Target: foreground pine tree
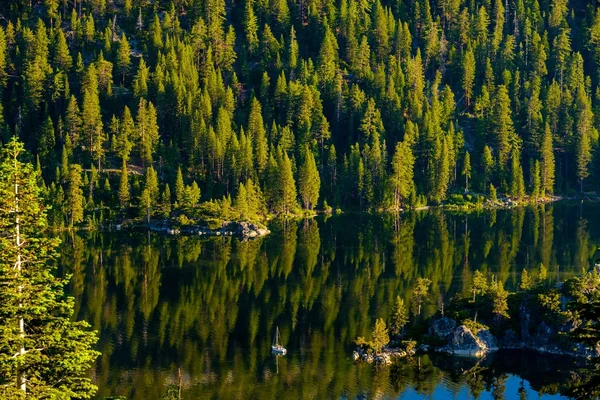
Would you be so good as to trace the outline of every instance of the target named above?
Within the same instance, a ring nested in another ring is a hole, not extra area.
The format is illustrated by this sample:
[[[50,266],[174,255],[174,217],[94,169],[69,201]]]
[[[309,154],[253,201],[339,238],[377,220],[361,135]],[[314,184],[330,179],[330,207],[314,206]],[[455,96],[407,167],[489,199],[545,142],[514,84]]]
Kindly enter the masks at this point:
[[[73,298],[65,295],[64,290],[67,279],[56,278],[52,273],[58,241],[43,234],[47,224],[46,211],[42,203],[34,169],[31,163],[24,162],[25,154],[23,144],[14,138],[2,150],[0,157],[0,284],[0,399],[43,398],[59,399],[78,398],[90,398],[97,390],[86,374],[99,353],[91,349],[97,340],[96,332],[91,332],[87,323],[83,321],[72,321],[74,302]]]

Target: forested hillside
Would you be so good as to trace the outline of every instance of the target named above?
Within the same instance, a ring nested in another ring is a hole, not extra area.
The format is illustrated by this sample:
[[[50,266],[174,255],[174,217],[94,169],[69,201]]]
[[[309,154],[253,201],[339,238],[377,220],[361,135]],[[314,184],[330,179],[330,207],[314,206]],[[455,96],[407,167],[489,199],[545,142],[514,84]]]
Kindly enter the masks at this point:
[[[53,225],[65,226],[108,218],[168,216],[173,210],[193,213],[201,202],[204,212],[252,219],[331,206],[347,210],[379,210],[440,203],[454,193],[479,193],[492,198],[504,194],[516,199],[543,197],[553,193],[593,191],[600,185],[600,162],[595,156],[600,126],[600,14],[597,1],[537,0],[419,0],[415,1],[345,0],[172,0],[13,0],[0,3],[0,86],[2,90],[2,142],[16,133],[36,158],[45,195],[53,207],[49,214]]]

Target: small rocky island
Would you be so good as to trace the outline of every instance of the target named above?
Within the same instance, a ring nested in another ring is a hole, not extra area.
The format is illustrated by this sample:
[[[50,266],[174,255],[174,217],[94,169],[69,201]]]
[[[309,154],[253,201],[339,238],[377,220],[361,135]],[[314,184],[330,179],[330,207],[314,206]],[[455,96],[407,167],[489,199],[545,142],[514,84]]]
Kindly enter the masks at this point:
[[[191,236],[233,236],[245,239],[253,239],[264,236],[271,233],[264,225],[247,221],[223,221],[220,226],[215,227],[204,224],[199,224],[177,225],[167,220],[154,222],[145,225],[149,230],[155,232],[172,235],[176,235],[181,234]]]
[[[444,311],[424,320],[415,315],[409,327],[409,312],[403,300],[398,297],[387,324],[383,318],[377,320],[369,341],[360,336],[356,341],[358,348],[352,353],[355,361],[382,364],[391,364],[395,358],[402,358],[420,352],[438,352],[457,356],[484,357],[488,354],[503,349],[526,349],[546,353],[592,359],[600,357],[600,276],[595,270],[559,284],[548,283],[543,268],[535,281],[524,269],[518,291],[508,292],[493,276],[490,280],[477,270],[473,279],[470,298],[457,297],[452,299]],[[420,305],[426,298],[430,283],[427,279],[419,278],[413,294],[413,300],[420,312]]]

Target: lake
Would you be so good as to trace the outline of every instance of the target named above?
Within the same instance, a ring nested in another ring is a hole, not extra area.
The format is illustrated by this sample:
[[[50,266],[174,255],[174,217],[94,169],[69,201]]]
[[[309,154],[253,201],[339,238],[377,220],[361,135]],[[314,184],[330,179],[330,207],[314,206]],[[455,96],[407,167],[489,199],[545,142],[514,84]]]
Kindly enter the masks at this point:
[[[560,203],[507,210],[493,210],[465,215],[434,210],[406,213],[399,216],[351,214],[298,221],[280,221],[270,224],[271,234],[263,238],[244,242],[231,237],[206,237],[165,236],[143,232],[80,232],[63,236],[59,272],[72,274],[69,292],[76,298],[76,318],[88,320],[100,335],[98,348],[102,353],[91,375],[99,388],[97,399],[118,395],[128,399],[161,399],[181,381],[182,399],[267,399],[474,398],[560,397],[571,373],[579,367],[576,360],[505,351],[483,361],[424,355],[385,368],[354,364],[351,357],[355,337],[369,335],[376,317],[389,317],[394,299],[399,295],[415,310],[410,294],[418,276],[432,279],[432,290],[419,319],[434,315],[455,293],[468,293],[473,272],[478,269],[494,274],[511,290],[518,284],[523,267],[535,278],[542,264],[547,267],[549,279],[558,280],[589,270],[600,242],[600,208],[598,204]],[[289,354],[275,358],[269,349],[277,326]]]

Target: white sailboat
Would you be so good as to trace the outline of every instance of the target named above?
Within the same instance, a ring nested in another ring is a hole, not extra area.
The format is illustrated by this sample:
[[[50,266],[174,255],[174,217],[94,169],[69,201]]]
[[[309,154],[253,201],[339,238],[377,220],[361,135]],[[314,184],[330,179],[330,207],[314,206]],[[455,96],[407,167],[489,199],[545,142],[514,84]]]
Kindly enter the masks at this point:
[[[278,327],[276,328],[276,332],[272,345],[272,352],[278,354],[285,355],[287,352],[286,348],[281,344],[281,340],[280,333]]]

